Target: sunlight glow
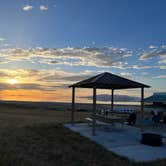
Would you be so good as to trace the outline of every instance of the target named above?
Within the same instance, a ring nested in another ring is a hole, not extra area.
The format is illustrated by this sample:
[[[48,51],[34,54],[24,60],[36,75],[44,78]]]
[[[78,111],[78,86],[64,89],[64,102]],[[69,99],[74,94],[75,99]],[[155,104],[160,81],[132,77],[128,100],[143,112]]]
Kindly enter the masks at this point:
[[[14,79],[9,79],[7,82],[12,85],[19,83],[18,82],[18,80]]]

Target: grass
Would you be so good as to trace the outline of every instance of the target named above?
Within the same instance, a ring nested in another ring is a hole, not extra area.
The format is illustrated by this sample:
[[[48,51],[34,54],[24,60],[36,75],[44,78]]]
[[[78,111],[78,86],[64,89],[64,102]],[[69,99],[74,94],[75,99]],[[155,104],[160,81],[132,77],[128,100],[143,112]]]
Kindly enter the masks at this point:
[[[62,126],[63,125],[48,124],[35,125],[37,126],[16,128],[14,131],[9,130],[1,134],[0,155],[0,165],[11,166],[9,165],[25,166],[38,165],[42,166],[65,165],[76,166],[82,166],[86,165],[89,166],[98,165],[103,166],[108,165],[112,162],[112,165],[119,164],[129,164],[128,160],[119,157],[107,151],[102,147],[97,145],[93,142],[80,136],[80,135],[72,132]]]
[[[36,109],[24,108],[4,105],[1,105],[0,108],[0,129],[5,128],[15,127],[19,127],[29,125],[44,123],[65,123],[70,121],[71,117],[71,112],[69,111],[58,111],[40,108]],[[76,112],[76,118],[77,121],[81,121],[85,119],[85,117],[89,116],[89,113],[87,112]]]
[[[116,166],[120,165],[127,166],[165,166],[166,161],[164,160],[159,161],[150,163],[138,163],[140,164],[133,163],[126,159],[127,158],[120,157],[106,150],[101,146],[83,137],[76,133],[72,132],[64,127],[60,124],[38,124],[32,126],[18,127],[14,129],[10,129],[6,130],[1,134],[0,141],[0,165],[3,166],[64,166],[68,165],[73,166]]]
[[[14,108],[10,109],[9,108],[5,108],[0,111],[0,166],[65,166],[67,165],[74,166],[122,166],[166,166],[166,160],[159,160],[154,162],[144,163],[133,163],[126,159],[106,150],[101,146],[90,140],[81,136],[78,134],[73,132],[68,129],[64,128],[62,124],[70,119],[70,113],[66,112],[59,111],[41,110],[43,109],[35,110],[20,110]],[[78,113],[77,120],[81,120],[88,115],[86,113]]]

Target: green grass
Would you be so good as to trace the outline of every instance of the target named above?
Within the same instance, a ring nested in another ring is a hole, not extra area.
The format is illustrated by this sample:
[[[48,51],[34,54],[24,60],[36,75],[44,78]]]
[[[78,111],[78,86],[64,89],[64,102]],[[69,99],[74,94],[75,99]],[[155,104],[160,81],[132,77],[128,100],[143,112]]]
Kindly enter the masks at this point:
[[[0,166],[68,166],[66,165],[75,166],[135,166],[165,166],[166,162],[165,160],[149,163],[140,163],[138,164],[132,163],[128,160],[126,158],[120,157],[104,149],[102,146],[98,145],[92,141],[83,137],[76,133],[72,132],[61,125],[53,124],[38,124],[34,126],[11,128],[1,132],[0,137]]]

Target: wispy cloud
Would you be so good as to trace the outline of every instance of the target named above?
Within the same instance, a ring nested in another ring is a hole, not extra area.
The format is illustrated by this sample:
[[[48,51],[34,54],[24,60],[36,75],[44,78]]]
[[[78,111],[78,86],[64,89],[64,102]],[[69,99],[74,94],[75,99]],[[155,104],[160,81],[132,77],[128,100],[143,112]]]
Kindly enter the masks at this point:
[[[166,75],[161,75],[157,76],[153,77],[153,78],[166,79]]]
[[[156,48],[158,47],[154,45],[150,45],[149,48],[152,49]]]
[[[67,71],[57,70],[55,71],[50,72],[52,71],[49,72],[51,73],[47,73],[47,75],[41,77],[38,81],[40,81],[50,83],[58,82],[58,84],[62,84],[61,83],[66,86],[67,86],[72,83],[76,81],[79,81],[87,78],[91,76],[93,75],[91,74],[95,74],[93,72],[86,70],[83,72],[78,72],[76,73]],[[64,83],[65,81],[65,85]]]
[[[153,66],[148,66],[138,65],[134,65],[130,68],[137,69],[146,69],[153,68]]]
[[[166,66],[160,66],[160,69],[166,69]]]
[[[160,47],[156,49],[151,49],[147,50],[142,53],[141,54],[139,58],[139,60],[144,61],[154,58],[158,58],[158,63],[162,64],[160,63],[162,63],[166,64],[166,47],[160,46],[162,47]]]
[[[166,53],[163,57],[162,56],[160,61],[157,62],[160,64],[166,64]]]
[[[7,90],[35,90],[50,91],[54,90],[58,87],[56,86],[43,85],[39,84],[35,83],[37,84],[33,83],[24,83],[12,85],[5,83],[0,83],[0,90],[4,90],[2,91]]]
[[[83,80],[88,78],[92,76],[93,75],[83,74],[79,75],[75,74],[77,75],[69,76],[62,77],[62,79],[74,82]]]
[[[2,42],[6,40],[5,38],[0,38],[0,42]]]
[[[132,52],[126,49],[122,48],[107,47],[101,48],[91,48],[87,47],[81,48],[69,47],[65,47],[67,48],[33,48],[27,49],[17,48],[7,49],[3,52],[3,56],[8,60],[13,61],[18,60],[16,61],[23,60],[33,60],[33,58],[38,57],[40,58],[39,62],[41,63],[50,64],[58,64],[74,66],[86,66],[105,67],[124,68],[127,64],[126,58],[132,55]],[[2,55],[1,51],[0,54]]]
[[[23,6],[22,10],[25,11],[29,11],[33,9],[34,7],[30,5],[27,5]]]
[[[48,10],[48,7],[44,5],[40,5],[40,9],[41,11],[45,11]]]
[[[132,75],[131,73],[127,72],[121,72],[120,75],[123,76],[128,77]]]
[[[44,70],[24,69],[11,70],[7,69],[0,69],[0,89],[3,90],[12,90],[21,89],[28,90],[26,89],[39,90],[43,90],[47,91],[52,90],[56,90],[56,88],[62,88],[69,87],[67,86],[75,81],[78,81],[85,78],[89,77],[92,73],[90,71],[78,72],[77,73],[60,70]],[[8,80],[12,79],[10,78],[15,79],[19,82],[17,84],[13,85],[8,84]]]
[[[143,53],[141,55],[139,59],[140,60],[144,60],[142,61],[146,60],[151,59],[155,57],[159,57],[158,51],[156,50],[149,50],[151,51],[146,51]]]

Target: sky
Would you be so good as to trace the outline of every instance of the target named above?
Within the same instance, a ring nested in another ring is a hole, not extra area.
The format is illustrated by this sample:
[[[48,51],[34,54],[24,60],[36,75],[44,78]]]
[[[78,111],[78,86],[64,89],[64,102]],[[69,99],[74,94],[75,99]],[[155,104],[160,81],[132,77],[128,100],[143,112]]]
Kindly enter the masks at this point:
[[[0,19],[1,23],[0,28],[0,100],[14,100],[37,101],[71,101],[71,90],[68,85],[102,72],[110,72],[151,86],[151,88],[146,90],[145,96],[149,96],[155,92],[166,92],[166,30],[166,24],[165,20],[166,16],[166,0],[84,0],[0,0]],[[92,94],[92,90],[85,90],[77,89],[78,102],[87,102],[86,97]],[[140,90],[129,90],[117,91],[116,94],[119,94],[140,97]],[[108,91],[97,90],[99,94],[111,93]]]

